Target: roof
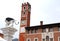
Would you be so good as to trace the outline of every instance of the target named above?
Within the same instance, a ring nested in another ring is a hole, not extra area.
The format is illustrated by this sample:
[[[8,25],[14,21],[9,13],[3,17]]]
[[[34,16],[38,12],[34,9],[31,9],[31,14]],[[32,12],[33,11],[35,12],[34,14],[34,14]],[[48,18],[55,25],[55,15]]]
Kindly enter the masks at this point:
[[[40,25],[34,26],[27,27],[24,29],[32,29],[43,28],[47,28],[56,27],[60,27],[60,23],[53,23],[51,24]]]

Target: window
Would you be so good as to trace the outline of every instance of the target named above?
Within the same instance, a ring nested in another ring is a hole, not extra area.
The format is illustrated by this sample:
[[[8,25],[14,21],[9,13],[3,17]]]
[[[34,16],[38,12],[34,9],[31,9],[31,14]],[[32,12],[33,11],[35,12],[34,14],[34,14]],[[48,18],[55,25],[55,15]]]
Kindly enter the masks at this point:
[[[46,32],[49,32],[49,30],[50,29],[46,28]]]
[[[24,9],[26,9],[25,6]]]
[[[22,12],[21,16],[22,14],[22,17],[25,16],[25,12]]]
[[[39,29],[35,29],[35,33],[37,33],[37,30]]]
[[[30,13],[31,10],[31,7],[29,5],[28,9]]]
[[[49,41],[49,36],[46,36],[46,41]]]
[[[24,12],[26,9],[26,7],[24,7]]]
[[[25,12],[24,13],[25,15]]]
[[[38,38],[35,38],[34,41],[38,41]]]
[[[31,39],[29,38],[27,38],[27,41],[31,41]]]
[[[30,32],[30,30],[27,30],[28,35]]]
[[[31,30],[31,33],[35,33],[35,30]]]
[[[60,41],[60,37],[58,37],[58,41]]]
[[[45,41],[45,39],[42,40]]]
[[[28,41],[30,41],[29,38]]]
[[[34,40],[37,41],[37,39]]]
[[[53,38],[50,38],[50,41],[53,41]]]
[[[32,28],[31,33],[37,33],[37,30],[39,29],[33,29]]]
[[[50,28],[49,31],[52,32],[53,32],[53,28]]]
[[[43,30],[42,28],[42,32],[46,32],[46,31],[45,27]]]
[[[58,27],[58,31],[60,31],[60,27]]]

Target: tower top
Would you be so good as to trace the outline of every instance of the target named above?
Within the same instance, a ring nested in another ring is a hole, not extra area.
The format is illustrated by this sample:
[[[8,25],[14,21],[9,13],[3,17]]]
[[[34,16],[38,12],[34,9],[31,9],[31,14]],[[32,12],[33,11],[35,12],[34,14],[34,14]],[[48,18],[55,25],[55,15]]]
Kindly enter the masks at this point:
[[[26,3],[22,3],[22,7],[23,6],[27,5],[32,6],[28,3],[30,2],[24,2]]]

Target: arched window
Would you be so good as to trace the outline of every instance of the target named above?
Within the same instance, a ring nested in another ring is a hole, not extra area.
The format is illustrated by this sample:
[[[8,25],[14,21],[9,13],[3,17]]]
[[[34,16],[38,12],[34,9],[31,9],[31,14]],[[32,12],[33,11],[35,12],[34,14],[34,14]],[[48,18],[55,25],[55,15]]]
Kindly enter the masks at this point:
[[[38,38],[34,38],[34,41],[38,41]]]
[[[49,36],[46,36],[46,41],[49,41]]]
[[[31,41],[30,37],[29,39],[28,37],[26,41]]]

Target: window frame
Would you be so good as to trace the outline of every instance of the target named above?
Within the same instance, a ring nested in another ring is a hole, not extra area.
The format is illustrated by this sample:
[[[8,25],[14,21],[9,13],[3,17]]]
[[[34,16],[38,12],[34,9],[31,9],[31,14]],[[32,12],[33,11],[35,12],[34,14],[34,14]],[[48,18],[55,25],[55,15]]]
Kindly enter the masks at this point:
[[[54,41],[54,39],[55,38],[49,38],[49,40],[50,41],[50,39],[53,39],[53,40]]]
[[[27,38],[26,41],[30,40],[31,41],[31,39],[29,38]]]
[[[59,41],[60,36],[59,38],[58,36],[58,41]]]
[[[37,33],[38,29],[35,29],[35,33]]]
[[[47,40],[45,38],[43,38],[42,40],[43,41],[43,40],[44,39],[45,39],[45,41]]]
[[[58,31],[60,31],[60,27],[58,27]]]
[[[35,41],[35,39],[37,39],[37,41],[38,41],[38,38],[35,38],[34,37],[34,41]]]
[[[53,28],[49,28],[49,32],[53,32],[55,30]],[[51,31],[51,29],[52,29],[52,30]]]
[[[31,31],[32,34],[36,32],[35,31],[33,28]]]
[[[30,30],[26,30],[27,34],[31,33],[30,32]]]
[[[43,33],[46,32],[46,28],[43,28],[42,31]]]

